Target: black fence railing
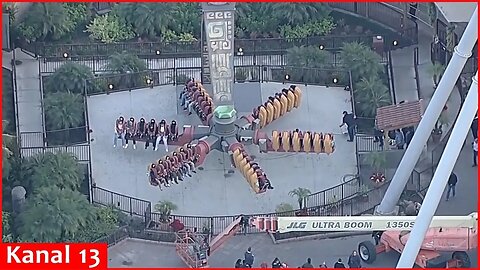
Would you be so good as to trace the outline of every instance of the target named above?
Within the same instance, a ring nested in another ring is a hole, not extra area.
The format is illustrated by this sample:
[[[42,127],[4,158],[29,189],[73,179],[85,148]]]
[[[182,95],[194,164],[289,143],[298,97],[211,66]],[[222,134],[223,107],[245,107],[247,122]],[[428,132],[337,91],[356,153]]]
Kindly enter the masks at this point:
[[[350,77],[348,71],[340,68],[303,68],[287,66],[263,66],[255,65],[253,66],[238,66],[234,67],[235,77],[236,82],[280,82],[284,83],[288,82],[314,85],[341,86],[350,85]],[[169,69],[153,70],[140,72],[99,76],[92,79],[88,80],[86,85],[87,95],[92,95],[119,92],[164,85],[182,85],[190,78],[200,78],[201,68],[167,68]]]
[[[384,3],[378,2],[374,3],[356,2],[344,3],[346,2],[327,2],[327,4],[335,9],[348,12],[370,19],[394,30],[403,40],[399,43],[400,47],[409,46],[418,43],[418,27],[416,21],[408,15],[407,18],[403,12]],[[385,42],[390,47],[394,38],[398,38],[393,35],[391,36],[387,36]]]
[[[88,130],[88,126],[79,127],[57,130],[46,130],[46,140],[47,146],[63,146],[74,145],[88,142],[87,136]]]
[[[137,55],[142,58],[167,58],[190,57],[201,57],[201,41],[196,41],[192,42],[173,42],[169,43],[159,42],[131,42],[107,44],[103,43],[69,44],[54,44],[38,43],[30,44],[29,49],[34,53],[50,61],[63,58],[65,53],[70,57],[89,56],[93,55],[98,56],[109,56],[116,53],[126,52]],[[361,42],[368,46],[372,46],[374,38],[383,33],[375,33],[377,34],[361,35],[321,36],[316,36],[304,38],[269,38],[247,39],[235,39],[235,51],[242,48],[244,56],[285,54],[288,49],[297,46],[323,46],[325,50],[336,52],[342,47],[344,43],[355,42]]]
[[[73,154],[77,158],[79,162],[90,162],[90,158],[89,145],[87,144],[78,144],[80,145],[62,146],[46,146],[24,147],[20,148],[21,157],[26,158],[45,153],[50,153],[67,152]]]
[[[353,197],[357,195],[359,191],[360,183],[358,176],[355,176],[351,179],[331,188],[314,193],[305,198],[304,204],[308,207],[313,207],[323,205],[327,205],[333,203]]]

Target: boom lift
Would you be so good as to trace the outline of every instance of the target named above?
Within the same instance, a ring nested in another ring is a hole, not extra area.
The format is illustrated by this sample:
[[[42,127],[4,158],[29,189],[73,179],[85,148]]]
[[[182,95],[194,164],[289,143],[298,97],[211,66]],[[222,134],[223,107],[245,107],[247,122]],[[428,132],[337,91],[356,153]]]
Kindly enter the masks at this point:
[[[255,217],[250,220],[251,225],[261,230],[280,233],[316,231],[329,232],[352,231],[372,231],[373,241],[364,241],[358,244],[358,252],[362,260],[367,263],[372,263],[376,260],[377,254],[392,251],[402,252],[415,222],[416,216],[361,216],[333,217]],[[416,264],[423,268],[467,268],[471,266],[470,259],[466,251],[477,248],[477,212],[465,216],[437,216],[433,218],[430,228],[423,242],[422,247],[416,259]],[[444,258],[443,252],[452,252],[451,258]]]

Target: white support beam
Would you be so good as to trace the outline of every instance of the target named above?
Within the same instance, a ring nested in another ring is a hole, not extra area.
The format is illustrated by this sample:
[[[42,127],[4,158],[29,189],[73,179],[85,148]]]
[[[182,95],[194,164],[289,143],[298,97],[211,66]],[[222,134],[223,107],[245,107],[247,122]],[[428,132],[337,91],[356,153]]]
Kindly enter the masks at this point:
[[[458,117],[434,175],[424,200],[424,204],[422,205],[408,240],[396,268],[412,268],[414,264],[430,224],[438,207],[438,205],[442,197],[450,175],[452,172],[465,140],[470,129],[470,126],[478,110],[478,91],[477,72]]]

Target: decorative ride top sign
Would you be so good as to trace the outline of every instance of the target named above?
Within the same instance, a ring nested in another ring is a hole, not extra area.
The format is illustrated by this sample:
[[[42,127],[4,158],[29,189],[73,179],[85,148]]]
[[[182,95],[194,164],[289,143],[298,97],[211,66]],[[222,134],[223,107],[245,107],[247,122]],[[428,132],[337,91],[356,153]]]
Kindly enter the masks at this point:
[[[232,91],[234,80],[234,67],[233,63],[234,49],[234,4],[223,2],[209,2],[208,5],[214,5],[213,10],[208,7],[204,8],[204,17],[207,46],[210,62],[210,68],[213,91],[214,102],[216,106],[233,106]]]

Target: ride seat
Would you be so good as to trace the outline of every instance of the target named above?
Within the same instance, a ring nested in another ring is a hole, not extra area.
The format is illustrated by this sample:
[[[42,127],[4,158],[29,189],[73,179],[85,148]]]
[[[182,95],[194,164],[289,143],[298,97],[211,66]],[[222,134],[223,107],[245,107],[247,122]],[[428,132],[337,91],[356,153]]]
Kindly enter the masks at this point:
[[[288,91],[287,94],[288,105],[287,110],[289,112],[294,108],[295,102],[295,96],[293,92],[292,91]]]
[[[266,106],[267,114],[267,119],[266,124],[270,124],[274,119],[274,107],[272,103],[271,102],[267,102]]]
[[[297,152],[301,151],[301,146],[300,141],[299,134],[298,132],[294,132],[293,134],[292,141],[292,147],[293,151]]]
[[[294,107],[297,108],[299,107],[301,103],[302,93],[302,92],[299,87],[295,86],[294,91],[294,93],[293,93],[295,97]]]
[[[303,148],[304,152],[308,153],[312,151],[312,138],[311,138],[309,133],[304,133],[303,138]]]
[[[259,114],[260,128],[262,128],[266,126],[267,124],[267,113],[266,108],[262,105],[261,107],[260,105]]]
[[[290,133],[288,131],[284,131],[282,134],[282,147],[285,152],[288,152],[290,149]]]
[[[288,100],[287,98],[283,93],[280,97],[281,110],[280,114],[282,117],[285,113],[286,114],[288,107]]]
[[[320,134],[316,133],[315,132],[313,139],[313,149],[315,153],[322,153],[321,143]]]
[[[281,115],[281,104],[280,102],[276,97],[273,102],[274,112],[274,120],[278,119]]]
[[[272,133],[272,138],[271,143],[272,141],[272,147],[274,151],[278,151],[280,148],[280,143],[279,132],[275,130]]]

